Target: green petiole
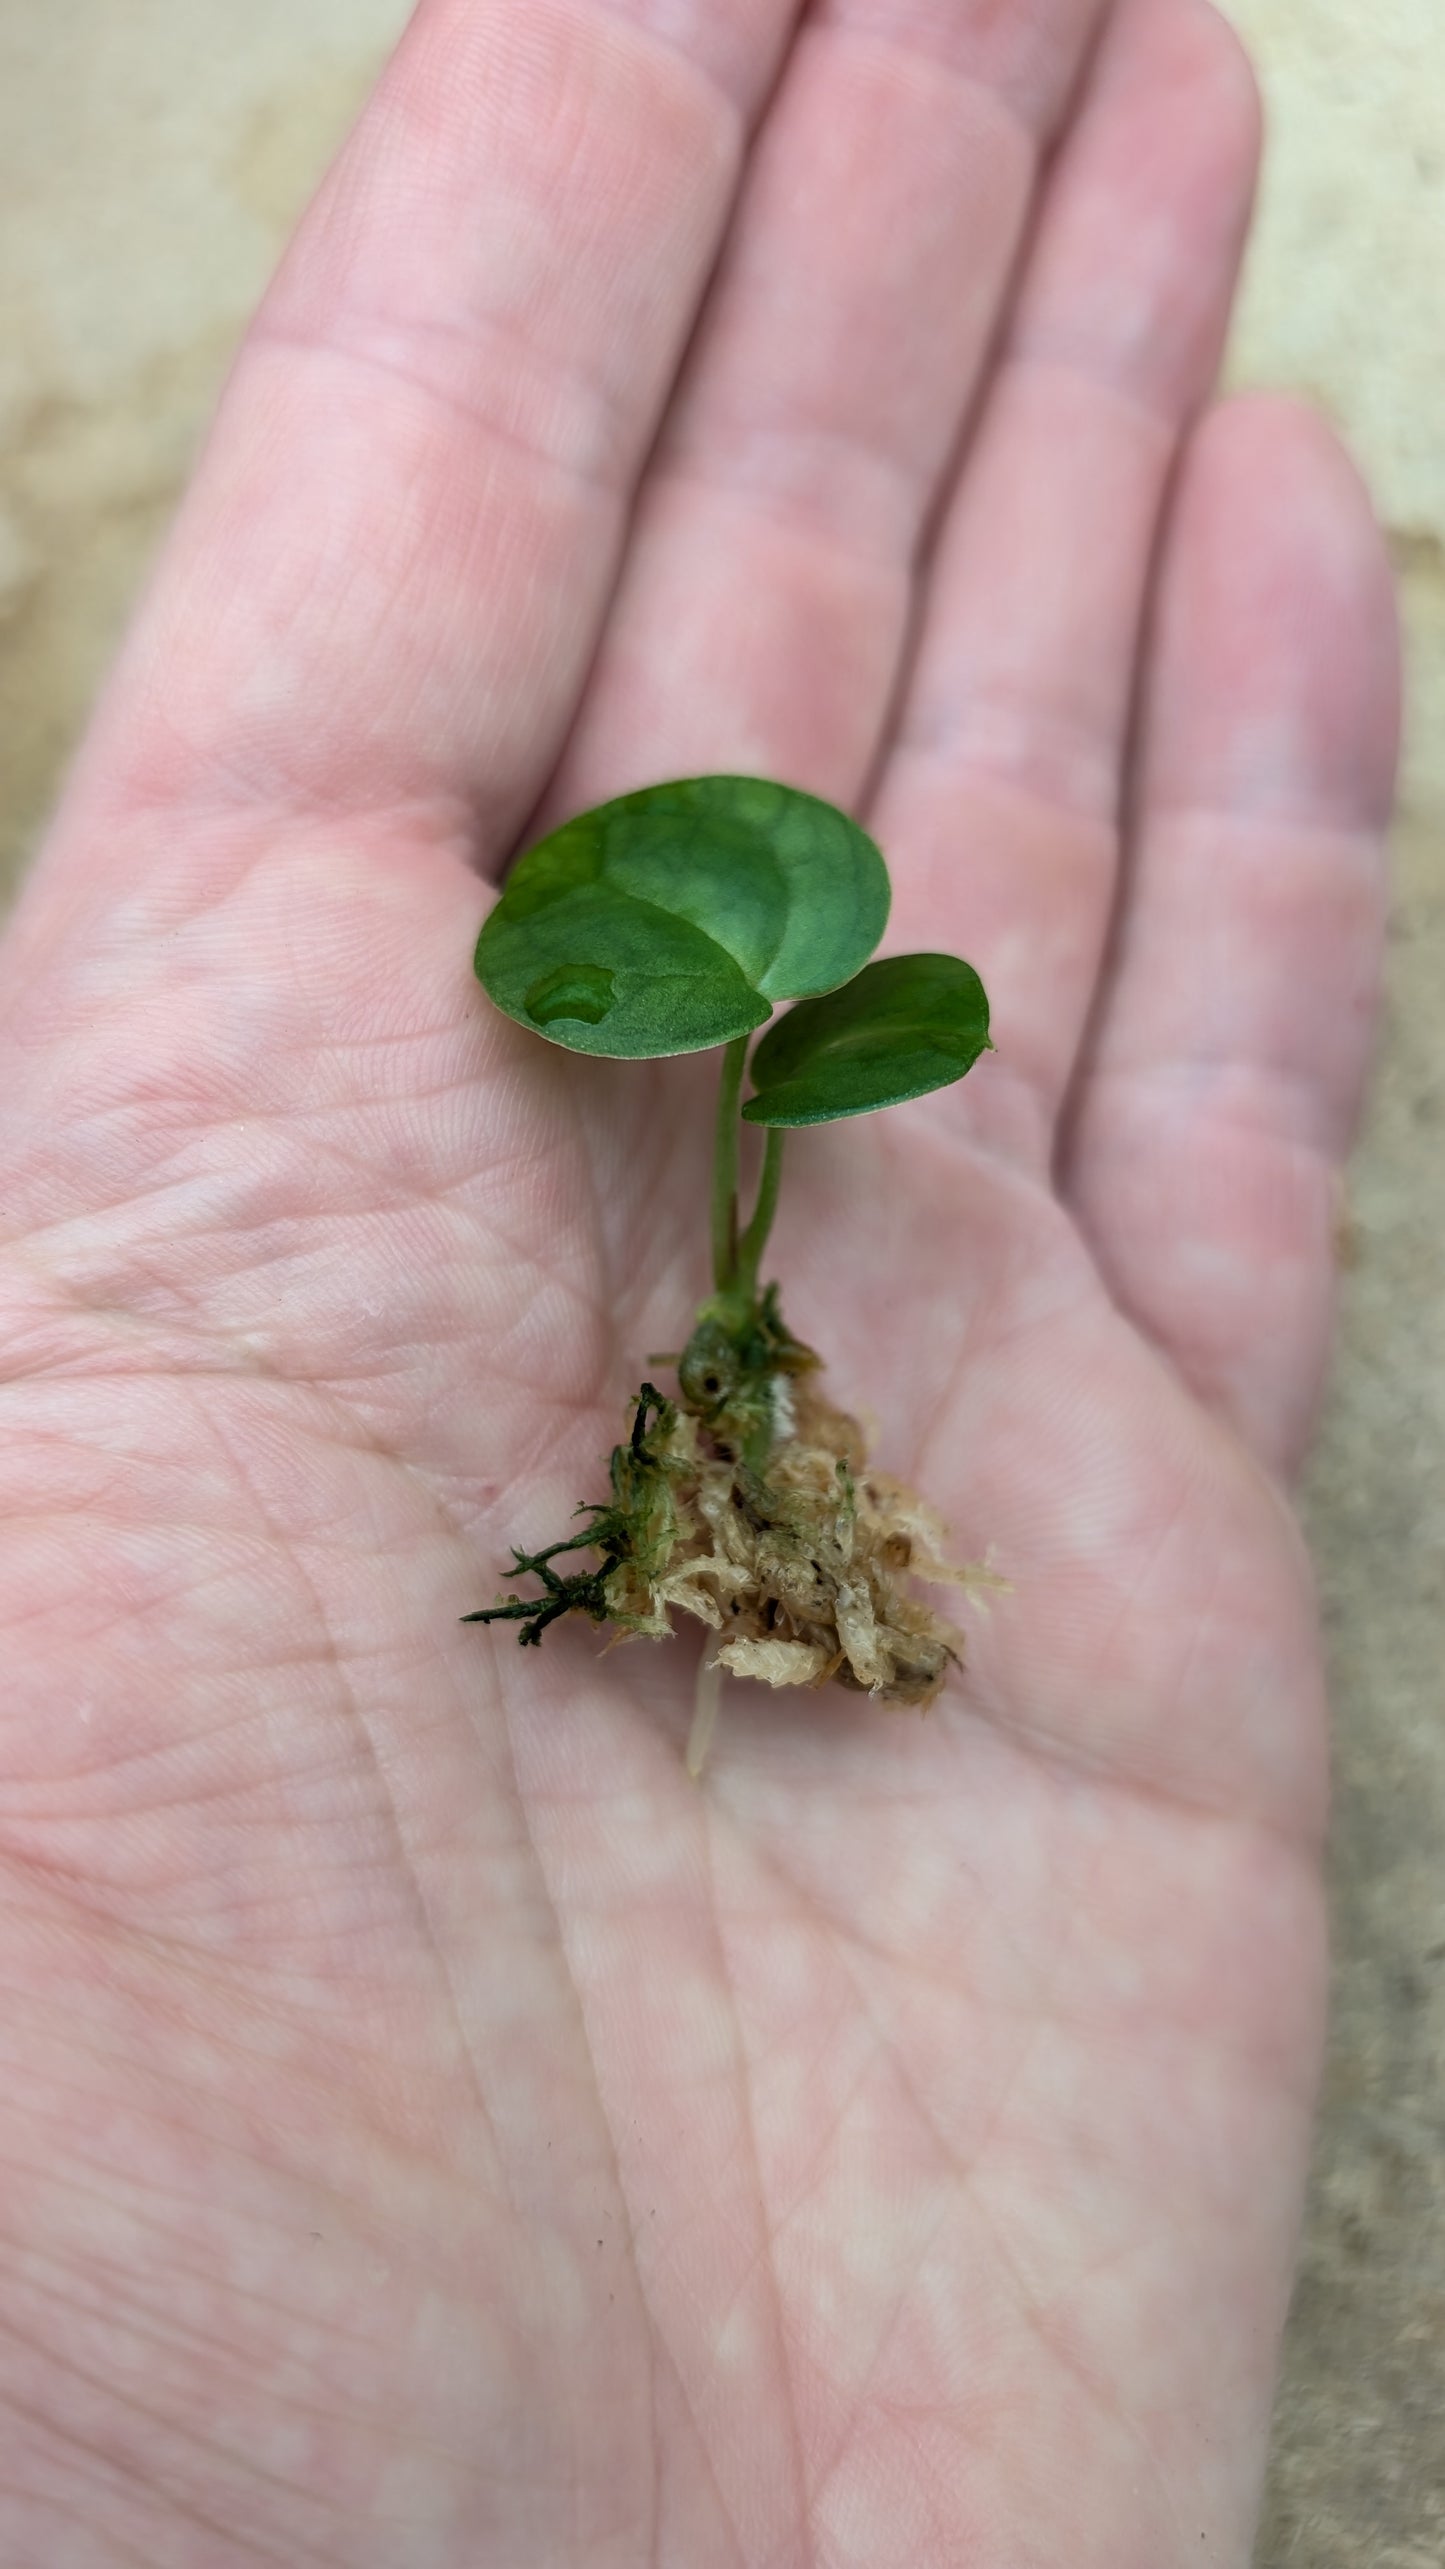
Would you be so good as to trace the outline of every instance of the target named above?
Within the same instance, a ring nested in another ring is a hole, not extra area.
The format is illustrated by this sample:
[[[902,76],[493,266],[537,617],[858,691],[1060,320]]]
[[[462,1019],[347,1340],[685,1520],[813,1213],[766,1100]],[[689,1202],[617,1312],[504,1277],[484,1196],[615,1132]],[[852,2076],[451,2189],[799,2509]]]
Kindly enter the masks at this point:
[[[741,1095],[749,1038],[743,1035],[725,1049],[717,1105],[712,1186],[712,1249],[715,1292],[751,1302],[756,1298],[760,1262],[775,1218],[781,1181],[784,1129],[768,1128],[756,1200],[746,1228],[742,1229],[739,1205],[739,1124]]]

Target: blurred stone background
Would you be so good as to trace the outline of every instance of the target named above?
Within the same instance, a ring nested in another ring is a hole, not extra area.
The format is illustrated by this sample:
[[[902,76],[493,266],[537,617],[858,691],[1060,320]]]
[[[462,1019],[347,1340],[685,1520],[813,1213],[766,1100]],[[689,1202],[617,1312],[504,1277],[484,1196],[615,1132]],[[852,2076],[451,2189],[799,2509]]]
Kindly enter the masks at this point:
[[[1445,505],[1445,13],[1430,0],[1233,0],[1265,87],[1273,134],[1258,235],[1230,369],[1235,379],[1303,389],[1334,413],[1372,478],[1400,571],[1411,644],[1410,744],[1400,826],[1390,1015],[1369,1128],[1356,1167],[1342,1353],[1307,1502],[1333,1648],[1338,1734],[1334,1877],[1338,1977],[1332,2053],[1258,2569],[1443,2569],[1445,2545],[1445,1188]],[[211,406],[235,338],[291,225],[407,12],[399,0],[0,0],[0,894],[25,858]]]

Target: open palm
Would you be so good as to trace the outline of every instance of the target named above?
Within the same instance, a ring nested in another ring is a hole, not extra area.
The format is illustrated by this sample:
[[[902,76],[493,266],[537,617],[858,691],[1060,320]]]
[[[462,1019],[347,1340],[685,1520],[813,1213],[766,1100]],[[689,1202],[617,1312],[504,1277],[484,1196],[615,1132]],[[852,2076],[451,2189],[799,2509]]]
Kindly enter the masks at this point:
[[[1206,414],[1254,172],[1255,105],[1233,41],[1200,0],[824,0],[803,17],[779,0],[428,0],[274,289],[3,956],[0,1311],[5,1955],[4,2559],[11,2569],[220,2569],[255,2560],[387,2569],[1240,2562],[1247,2552],[1320,2036],[1322,1716],[1309,1582],[1280,1486],[1307,1434],[1326,1338],[1335,1187],[1369,1034],[1395,694],[1388,586],[1366,506],[1324,431],[1278,403]],[[484,893],[524,830],[650,778],[720,768],[776,774],[864,811],[898,887],[890,943],[964,951],[990,985],[998,1049],[964,1089],[797,1143],[771,1262],[840,1399],[1010,1582],[926,1721],[852,1698],[733,1689],[703,1789],[682,1773],[694,1644],[611,1652],[568,1623],[535,1654],[457,1620],[589,1495],[650,1352],[678,1344],[705,1280],[708,1068],[579,1064],[493,1014],[468,973]]]

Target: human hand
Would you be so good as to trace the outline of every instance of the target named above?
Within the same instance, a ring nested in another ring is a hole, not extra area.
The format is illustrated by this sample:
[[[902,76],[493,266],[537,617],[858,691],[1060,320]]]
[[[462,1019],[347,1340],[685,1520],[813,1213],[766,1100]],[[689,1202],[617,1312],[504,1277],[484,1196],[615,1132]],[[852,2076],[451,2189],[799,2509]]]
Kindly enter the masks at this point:
[[[1275,401],[1205,416],[1254,174],[1256,109],[1234,42],[1199,0],[1119,0],[1086,77],[1093,0],[828,0],[796,32],[782,0],[428,0],[271,296],[3,955],[0,1616],[5,1636],[5,2561],[16,2569],[222,2569],[258,2558],[379,2569],[978,2563],[1139,2569],[1246,2558],[1304,2162],[1321,2018],[1322,1700],[1309,1580],[1281,1487],[1309,1432],[1327,1329],[1335,1192],[1369,1034],[1395,724],[1393,622],[1381,550],[1355,480],[1318,424]],[[773,773],[864,809],[895,875],[892,942],[963,951],[990,987],[998,1051],[963,1088],[795,1148],[774,1257],[792,1318],[902,1468],[1012,1581],[934,1716],[735,1688],[703,1790],[682,1773],[691,1658],[562,1626],[537,1655],[456,1622],[598,1477],[647,1350],[676,1342],[701,1289],[710,1065],[579,1065],[490,1011],[468,969],[482,897],[524,829],[649,778],[721,767]]]

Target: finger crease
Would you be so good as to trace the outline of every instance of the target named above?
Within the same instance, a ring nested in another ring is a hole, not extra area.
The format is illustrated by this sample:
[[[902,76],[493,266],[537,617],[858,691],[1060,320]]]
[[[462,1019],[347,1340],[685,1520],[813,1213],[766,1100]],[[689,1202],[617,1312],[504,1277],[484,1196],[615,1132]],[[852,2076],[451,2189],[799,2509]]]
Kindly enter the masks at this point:
[[[515,372],[517,349],[505,346],[497,365],[485,364],[477,332],[491,330],[505,343],[511,336],[504,324],[480,322],[463,329],[440,323],[395,326],[361,315],[335,321],[322,337],[262,320],[253,331],[251,345],[339,361],[394,380],[475,431],[613,502],[619,497],[625,476],[626,432],[620,408],[595,384],[536,360],[536,379],[529,385]],[[445,369],[428,362],[428,354],[451,351],[453,363]]]
[[[963,793],[973,777],[1006,786],[1053,818],[1115,829],[1119,818],[1119,762],[1126,708],[1121,700],[1117,721],[1105,725],[1081,709],[1031,697],[1023,681],[983,676],[952,691],[947,705],[918,707],[898,743],[895,759],[950,770],[949,791]]]
[[[851,554],[876,554],[892,568],[911,553],[924,517],[927,496],[905,465],[871,440],[845,431],[780,430],[756,435],[733,446],[680,447],[658,463],[657,485],[743,502],[760,517],[777,521],[791,531],[817,536]]]
[[[741,79],[734,82],[698,55],[688,35],[669,23],[670,12],[659,21],[653,18],[648,0],[625,6],[625,0],[592,0],[592,5],[612,23],[682,67],[726,114],[740,141],[752,127],[760,105],[766,101],[769,85],[765,79],[746,84]],[[709,25],[716,0],[701,0],[689,22],[694,30]],[[800,0],[793,0],[786,17],[795,15]]]
[[[1068,385],[1102,397],[1159,441],[1161,465],[1186,424],[1194,401],[1172,401],[1154,397],[1130,373],[1137,362],[1146,361],[1152,352],[1149,342],[1104,344],[1101,338],[1067,338],[1023,323],[1013,331],[1003,349],[996,381],[1004,384],[1011,374],[1060,379]]]
[[[1317,1073],[1303,1065],[1242,1050],[1238,1056],[1203,1050],[1130,1066],[1098,1066],[1090,1076],[1097,1093],[1116,1088],[1134,1096],[1145,1112],[1154,1111],[1161,1123],[1186,1125],[1196,1134],[1202,1121],[1218,1131],[1230,1130],[1291,1149],[1333,1171],[1345,1145],[1335,1146],[1329,1127],[1329,1097]]]
[[[921,67],[932,86],[942,79],[965,94],[991,103],[1026,143],[1032,156],[1036,156],[1051,126],[1052,117],[1030,115],[1013,92],[1005,76],[988,76],[954,59],[948,49],[919,26],[900,24],[892,16],[885,25],[869,15],[860,20],[838,0],[826,0],[809,30],[816,39],[836,44],[847,43]]]

